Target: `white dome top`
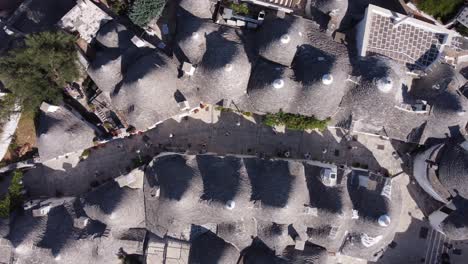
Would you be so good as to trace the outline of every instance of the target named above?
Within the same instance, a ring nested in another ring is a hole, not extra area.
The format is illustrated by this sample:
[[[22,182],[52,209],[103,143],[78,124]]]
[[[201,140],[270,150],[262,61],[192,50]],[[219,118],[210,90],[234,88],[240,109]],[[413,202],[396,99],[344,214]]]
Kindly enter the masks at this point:
[[[273,86],[275,89],[279,89],[283,87],[284,85],[284,80],[282,79],[276,79],[275,81],[274,79]]]
[[[235,202],[231,200],[227,201],[225,208],[229,210],[233,210],[235,207]]]
[[[323,75],[322,79],[322,83],[326,85],[331,85],[329,84],[333,83],[333,76],[330,74],[327,74]]]
[[[380,91],[385,93],[389,93],[392,90],[393,86],[393,80],[389,77],[383,77],[385,78],[378,79],[377,82],[377,86]]]
[[[284,45],[285,44],[289,43],[291,39],[289,35],[285,34],[281,37],[281,41]]]
[[[380,216],[378,220],[379,225],[383,227],[387,227],[390,224],[391,220],[389,216],[385,214],[385,215]]]

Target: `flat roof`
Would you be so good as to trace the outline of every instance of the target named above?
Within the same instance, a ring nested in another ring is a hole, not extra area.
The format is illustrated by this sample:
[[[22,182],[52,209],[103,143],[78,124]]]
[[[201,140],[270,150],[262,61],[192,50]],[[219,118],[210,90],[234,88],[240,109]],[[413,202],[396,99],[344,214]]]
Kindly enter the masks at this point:
[[[441,26],[435,25],[401,14],[396,13],[386,9],[369,4],[365,18],[365,28],[360,55],[365,56],[369,54],[378,54],[386,56],[415,68],[424,69],[433,63],[438,57],[442,50],[444,45],[451,43],[453,32]]]

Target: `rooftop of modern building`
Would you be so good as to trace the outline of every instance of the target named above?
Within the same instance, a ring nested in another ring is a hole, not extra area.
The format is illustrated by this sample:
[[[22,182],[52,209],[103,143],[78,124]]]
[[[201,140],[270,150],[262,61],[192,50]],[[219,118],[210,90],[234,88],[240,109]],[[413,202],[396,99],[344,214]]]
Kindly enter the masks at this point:
[[[365,18],[360,26],[364,33],[359,37],[361,42],[358,47],[360,56],[365,56],[371,54],[380,54],[391,58],[405,64],[411,70],[424,70],[438,59],[444,45],[449,44],[455,32],[449,30],[444,27],[432,24],[370,4],[367,9]]]
[[[93,1],[87,0],[78,0],[76,5],[60,20],[59,25],[60,27],[73,32],[78,32],[80,37],[89,43],[93,40],[102,25],[113,18],[96,5]]]

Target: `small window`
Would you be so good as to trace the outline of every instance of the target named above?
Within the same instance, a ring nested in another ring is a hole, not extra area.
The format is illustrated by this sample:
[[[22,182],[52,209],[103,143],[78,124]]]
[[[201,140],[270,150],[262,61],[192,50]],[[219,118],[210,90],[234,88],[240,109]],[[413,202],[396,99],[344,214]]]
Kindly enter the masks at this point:
[[[448,215],[449,213],[450,215],[453,211],[453,210],[445,206],[441,208],[440,211]]]

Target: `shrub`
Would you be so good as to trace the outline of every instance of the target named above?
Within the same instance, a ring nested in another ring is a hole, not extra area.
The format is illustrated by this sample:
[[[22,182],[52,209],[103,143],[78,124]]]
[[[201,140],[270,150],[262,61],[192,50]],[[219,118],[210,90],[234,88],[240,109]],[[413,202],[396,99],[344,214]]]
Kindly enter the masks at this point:
[[[90,149],[87,149],[83,150],[82,154],[81,154],[80,158],[85,159],[90,155]]]
[[[145,27],[152,19],[157,19],[160,17],[165,6],[165,0],[135,0],[131,9],[129,16],[130,20],[135,24],[141,27]]]
[[[263,123],[271,127],[279,125],[284,125],[287,129],[296,130],[318,129],[320,131],[326,130],[330,117],[324,120],[320,120],[312,116],[305,116],[297,114],[285,113],[281,110],[277,113],[269,113],[264,116]]]
[[[250,112],[242,112],[243,115],[247,117],[251,117],[253,114]]]
[[[124,15],[126,14],[128,10],[128,6],[125,0],[108,0],[108,2],[110,9],[118,15]]]
[[[235,13],[240,14],[248,15],[250,11],[249,10],[248,5],[245,3],[240,4],[232,3],[231,2],[230,7]]]
[[[417,0],[416,3],[418,8],[427,13],[431,15],[445,23],[449,20],[456,14],[463,4],[465,0],[446,0],[440,1],[442,0]]]
[[[22,182],[23,173],[19,171],[15,171],[9,187],[6,195],[4,199],[0,200],[0,218],[8,218],[11,212],[22,205],[23,201],[22,192],[23,187]]]

